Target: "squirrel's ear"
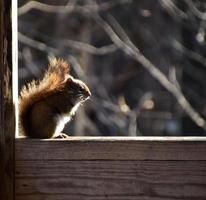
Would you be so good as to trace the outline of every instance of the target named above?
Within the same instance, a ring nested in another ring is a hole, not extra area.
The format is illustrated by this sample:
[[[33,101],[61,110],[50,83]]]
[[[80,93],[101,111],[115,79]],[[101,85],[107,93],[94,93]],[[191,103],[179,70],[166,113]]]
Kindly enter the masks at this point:
[[[66,82],[69,84],[70,83],[74,82],[74,79],[70,74],[67,78]]]

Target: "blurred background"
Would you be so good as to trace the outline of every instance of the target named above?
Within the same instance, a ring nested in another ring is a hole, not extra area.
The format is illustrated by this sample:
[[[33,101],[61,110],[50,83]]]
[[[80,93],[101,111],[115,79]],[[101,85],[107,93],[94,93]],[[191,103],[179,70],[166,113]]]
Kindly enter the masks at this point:
[[[64,132],[71,135],[106,136],[201,136],[206,135],[206,24],[206,2],[202,0],[159,0],[155,1],[149,0],[57,0],[34,1],[19,0],[18,18],[19,62],[19,89],[30,80],[41,78],[48,65],[49,59],[55,56],[69,61],[72,67],[71,72],[73,76],[86,82],[91,89],[92,97],[77,112],[74,118],[67,126]]]

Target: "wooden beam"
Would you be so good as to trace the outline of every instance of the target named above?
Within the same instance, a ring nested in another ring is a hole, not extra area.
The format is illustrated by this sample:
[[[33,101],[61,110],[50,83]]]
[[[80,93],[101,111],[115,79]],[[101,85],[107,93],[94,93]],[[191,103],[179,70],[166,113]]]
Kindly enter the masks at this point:
[[[111,138],[71,137],[70,139],[60,140],[37,140],[20,138],[16,140],[16,164],[15,175],[16,181],[15,190],[16,200],[37,200],[41,199],[60,200],[70,199],[81,200],[137,200],[175,200],[179,199],[184,200],[188,199],[197,200],[206,200],[206,138],[191,138],[148,138],[144,137],[138,138]]]
[[[34,160],[43,160],[47,159],[52,160],[206,160],[206,138],[189,138],[179,137],[181,138],[173,137],[170,138],[166,137],[132,137],[84,137],[71,137],[70,139],[62,140],[53,139],[49,140],[27,139],[20,138],[16,139],[16,147],[15,151],[16,155],[16,160],[30,160],[31,158]]]
[[[15,125],[14,108],[12,94],[12,41],[11,18],[11,0],[1,0],[0,3],[0,200],[10,200],[14,199],[14,179],[13,181],[14,175],[14,150],[13,146],[14,144],[14,133]]]
[[[201,162],[197,161],[127,161],[25,161],[25,162],[16,162],[16,200],[24,200],[44,199],[57,200],[73,199],[104,200],[108,199],[123,200],[138,199],[143,200],[166,199],[175,200],[179,199],[206,200],[206,161]]]

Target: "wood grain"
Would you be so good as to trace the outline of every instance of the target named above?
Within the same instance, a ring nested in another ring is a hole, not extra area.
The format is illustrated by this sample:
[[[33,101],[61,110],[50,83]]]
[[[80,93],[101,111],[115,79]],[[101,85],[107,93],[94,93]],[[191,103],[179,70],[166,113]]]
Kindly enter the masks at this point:
[[[147,200],[206,200],[206,142],[205,138],[141,138],[116,138],[72,137],[66,140],[37,140],[21,138],[16,139],[16,145],[15,196],[17,200],[42,200],[46,199],[53,200]]]
[[[13,193],[14,185],[14,179],[13,181],[14,175],[14,150],[13,146],[14,142],[15,123],[14,116],[14,110],[12,94],[12,51],[11,38],[12,34],[11,27],[11,0],[1,0],[0,3],[0,200],[12,200],[14,197],[14,191]]]
[[[31,199],[29,200],[46,199],[64,200],[75,199],[94,199],[98,200],[109,199],[123,200],[127,199],[156,200],[170,199],[171,200],[184,199],[201,200],[206,199],[206,161],[122,161],[109,161],[103,160],[93,161],[50,161],[52,160],[36,161],[16,161],[16,199],[18,200]]]
[[[51,160],[206,160],[206,142],[205,138],[194,140],[184,138],[180,139],[174,138],[169,138],[162,140],[159,138],[127,138],[104,138],[73,137],[69,138],[71,139],[63,140],[49,140],[27,139],[20,138],[16,139],[16,160],[46,160],[44,159]]]

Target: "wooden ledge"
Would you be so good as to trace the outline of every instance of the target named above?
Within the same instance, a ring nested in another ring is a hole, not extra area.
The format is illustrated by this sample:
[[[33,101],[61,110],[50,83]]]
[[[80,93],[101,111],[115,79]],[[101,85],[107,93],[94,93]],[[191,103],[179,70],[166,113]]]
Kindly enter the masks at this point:
[[[68,139],[46,140],[16,138],[15,185],[15,200],[36,200],[40,199],[61,200],[69,199],[88,200],[134,200],[138,199],[145,200],[156,200],[165,199],[169,200],[186,199],[201,200],[206,199],[206,192],[205,188],[206,182],[206,138],[184,137],[172,137],[168,138],[162,137],[72,137]]]
[[[206,160],[206,137],[71,137],[67,139],[48,139],[44,140],[36,139],[16,138],[15,143],[16,160]]]
[[[106,137],[96,136],[98,137],[90,136],[73,136],[65,139],[32,139],[21,136],[16,138],[17,141],[23,139],[29,140],[48,141],[161,141],[159,142],[164,141],[195,141],[193,142],[200,141],[206,141],[206,137],[198,137],[194,136],[190,137],[189,136],[181,137],[175,137],[169,136],[171,137],[159,136],[155,137],[149,136],[143,136],[137,137],[139,136],[133,137],[120,137],[116,136],[110,137],[111,136]]]

